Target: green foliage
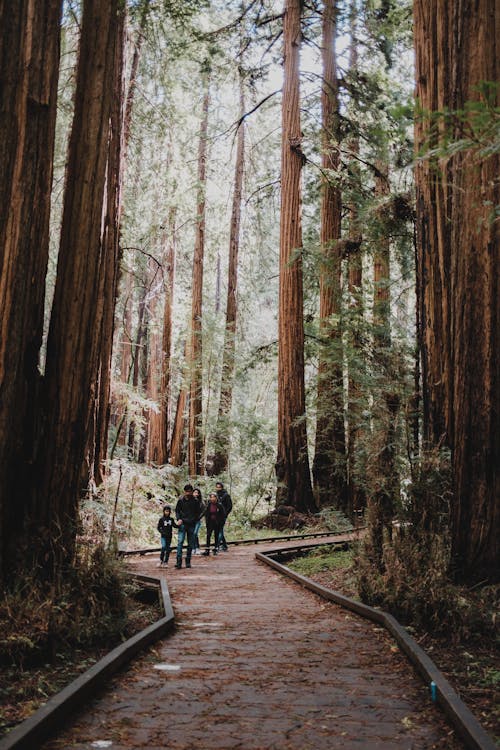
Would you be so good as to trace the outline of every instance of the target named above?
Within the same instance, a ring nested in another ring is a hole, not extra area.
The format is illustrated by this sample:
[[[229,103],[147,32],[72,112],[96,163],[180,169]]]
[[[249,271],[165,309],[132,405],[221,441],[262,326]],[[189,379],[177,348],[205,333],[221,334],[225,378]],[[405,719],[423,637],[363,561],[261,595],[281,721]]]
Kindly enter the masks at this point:
[[[446,635],[454,641],[480,638],[484,635],[492,636],[495,632],[495,603],[498,593],[491,589],[488,596],[453,585],[450,581],[448,573],[449,555],[449,544],[441,535],[428,533],[424,536],[419,535],[409,526],[400,529],[392,544],[387,544],[384,549],[384,569],[381,573],[374,568],[368,555],[361,553],[357,570],[359,591],[362,601],[374,606],[379,606],[389,611],[402,622],[437,634]]]
[[[441,158],[452,157],[458,153],[468,152],[477,162],[486,159],[500,152],[500,108],[495,104],[500,83],[485,81],[476,87],[477,98],[469,100],[462,109],[429,112],[416,105],[416,117],[423,121],[427,128],[427,139],[421,149],[420,158],[433,160]]]
[[[346,550],[337,549],[333,549],[329,546],[324,546],[316,549],[301,556],[295,557],[291,562],[287,564],[291,569],[305,576],[311,576],[319,572],[328,571],[342,568],[343,569],[352,568],[357,554],[354,546]]]

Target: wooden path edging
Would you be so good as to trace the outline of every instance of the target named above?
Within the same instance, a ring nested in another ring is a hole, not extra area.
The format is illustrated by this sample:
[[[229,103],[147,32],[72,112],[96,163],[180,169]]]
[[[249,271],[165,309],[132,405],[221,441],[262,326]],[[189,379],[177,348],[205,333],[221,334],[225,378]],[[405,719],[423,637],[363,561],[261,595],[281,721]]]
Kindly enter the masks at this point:
[[[164,579],[137,574],[132,577],[147,586],[157,587],[161,606],[164,616],[116,647],[59,692],[53,696],[33,714],[14,728],[0,740],[0,750],[32,750],[48,737],[70,714],[73,710],[81,706],[84,700],[99,688],[121,667],[128,662],[141,650],[166,634],[174,627],[174,613],[167,585]]]
[[[356,528],[352,528],[342,532],[328,532],[308,533],[257,538],[251,539],[228,540],[226,545],[231,546],[247,545],[267,543],[282,541],[292,541],[300,539],[328,537],[348,535],[364,530],[365,527],[361,526]],[[148,548],[127,550],[119,549],[117,555],[121,557],[136,555],[143,556],[150,554],[161,552],[162,547]],[[177,550],[177,545],[169,547],[171,552]],[[206,543],[200,543],[200,548],[206,548]],[[183,548],[187,548],[186,543]]]
[[[400,623],[391,615],[381,610],[368,606],[327,588],[302,575],[297,573],[281,563],[273,559],[272,555],[287,553],[295,549],[311,548],[327,545],[323,543],[303,545],[291,548],[282,548],[255,553],[256,558],[326,599],[332,601],[361,616],[384,626],[392,635],[400,648],[415,667],[431,691],[435,691],[435,699],[463,740],[468,748],[475,750],[497,750],[497,745],[455,691],[440,670]]]

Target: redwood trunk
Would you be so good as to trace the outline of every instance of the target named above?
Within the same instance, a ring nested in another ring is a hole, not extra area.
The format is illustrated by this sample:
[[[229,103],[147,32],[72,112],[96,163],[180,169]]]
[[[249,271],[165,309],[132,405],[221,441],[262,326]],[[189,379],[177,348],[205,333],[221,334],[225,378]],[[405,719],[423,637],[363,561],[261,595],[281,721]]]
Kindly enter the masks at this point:
[[[350,166],[353,196],[349,208],[349,232],[353,250],[348,257],[349,325],[348,383],[347,406],[347,463],[348,487],[347,512],[350,516],[357,511],[361,511],[365,507],[366,499],[359,478],[365,473],[359,462],[361,455],[358,445],[362,436],[362,415],[365,408],[365,396],[361,384],[361,370],[363,357],[361,332],[363,321],[363,286],[362,239],[356,195],[361,191],[360,171],[358,158],[360,149],[358,138],[356,134],[350,142],[351,162]],[[349,65],[351,76],[358,77],[357,0],[351,0],[350,12],[351,42]],[[355,98],[350,105],[353,112],[356,105]]]
[[[45,283],[49,246],[49,218],[54,149],[60,38],[61,0],[48,0],[44,3],[12,2],[0,0],[0,66],[2,81],[0,104],[0,312],[0,579],[6,578],[22,559],[23,543],[26,539],[24,525],[33,509],[30,503],[30,485],[32,481],[33,435],[35,425],[39,376],[38,366],[43,327]],[[46,517],[51,498],[43,497],[37,512]]]
[[[205,201],[206,179],[207,139],[209,98],[209,79],[207,74],[205,81],[206,90],[204,96],[202,110],[203,114],[201,123],[198,158],[198,193],[197,216],[192,278],[191,336],[189,357],[190,371],[189,405],[188,444],[188,469],[191,476],[203,475],[202,397],[202,304],[205,236]]]
[[[173,281],[173,236],[167,236],[164,241],[166,245],[163,255],[163,280],[161,287],[164,292],[163,317],[162,330],[157,330],[156,324],[150,333],[149,356],[147,383],[147,397],[158,405],[156,410],[149,409],[148,420],[148,462],[158,465],[165,464],[168,458],[167,441],[169,378],[169,370],[171,327],[171,308],[172,300],[171,293]],[[156,310],[160,295],[160,286],[154,292],[150,307],[152,319],[156,318]],[[172,220],[169,225],[173,232]]]
[[[384,541],[391,541],[395,508],[399,493],[399,481],[396,463],[397,420],[400,404],[400,398],[394,387],[398,379],[392,363],[391,349],[390,294],[390,242],[389,238],[379,237],[374,252],[373,269],[374,283],[373,306],[373,340],[374,344],[373,365],[376,377],[373,398],[372,420],[373,426],[370,448],[372,474],[371,481],[371,492],[367,499],[368,529],[368,540],[367,548],[371,554],[373,562],[381,572],[384,568]],[[381,198],[389,195],[390,189],[387,164],[379,161],[375,187],[375,195]],[[377,380],[380,385],[377,389]]]
[[[169,410],[171,386],[171,361],[172,338],[172,312],[175,271],[175,231],[175,208],[171,208],[169,219],[169,232],[165,270],[165,295],[164,302],[160,368],[159,419],[158,457],[160,463],[165,464],[168,459],[168,454],[170,421]]]
[[[124,110],[122,156],[122,180],[124,179],[131,128],[133,106],[135,97],[137,77],[142,46],[144,41],[145,29],[150,8],[150,0],[142,0],[142,4],[139,28],[134,43],[134,50],[131,63]],[[128,383],[131,374],[132,354],[132,311],[133,277],[131,273],[126,270],[126,286],[123,331],[120,343],[120,378],[123,383]],[[115,444],[125,445],[127,441],[126,408],[124,397],[120,402],[113,404],[113,410],[112,419],[119,433],[115,439]],[[119,226],[121,223],[121,209],[120,207]],[[118,269],[120,276],[122,269]]]
[[[183,464],[185,452],[184,447],[184,441],[186,433],[187,419],[186,409],[188,398],[188,386],[182,381],[178,396],[176,410],[172,432],[171,446],[170,451],[170,463],[174,466],[180,466]],[[184,362],[186,362],[187,348],[187,342],[184,346]]]
[[[322,108],[322,165],[324,173],[322,188],[320,241],[321,241],[322,262],[320,274],[320,320],[321,344],[318,367],[317,416],[315,454],[313,468],[314,484],[320,505],[330,505],[345,510],[346,468],[344,425],[342,343],[340,328],[341,270],[341,257],[338,244],[341,234],[341,192],[328,175],[329,171],[337,172],[340,165],[338,115],[339,108],[336,57],[335,51],[337,0],[326,0],[323,13],[322,51],[323,63]]]
[[[107,214],[104,241],[104,250],[106,258],[105,299],[101,335],[98,404],[96,426],[95,453],[93,459],[93,475],[96,485],[102,484],[108,447],[108,434],[110,415],[111,375],[114,332],[115,328],[115,311],[118,292],[119,274],[121,254],[120,247],[121,192],[123,169],[123,113],[124,83],[123,74],[125,39],[125,14],[120,14],[119,19],[121,26],[117,31],[117,37],[115,67],[115,87],[111,117],[107,182]]]
[[[131,272],[126,272],[126,284],[123,315],[123,320],[121,336],[119,341],[120,357],[120,378],[123,383],[129,383],[132,373],[132,350],[133,346],[132,333],[132,314],[133,292],[133,276]],[[117,443],[124,446],[127,444],[127,426],[126,421],[127,415],[126,400],[124,395],[121,400],[115,404],[115,420],[119,433],[116,440]]]
[[[69,146],[66,185],[57,276],[47,347],[44,426],[38,459],[39,480],[35,489],[40,509],[48,497],[49,507],[37,516],[37,524],[50,526],[50,558],[71,560],[76,530],[78,501],[83,488],[80,477],[92,414],[98,394],[97,379],[100,360],[100,334],[104,312],[104,297],[112,291],[105,287],[107,258],[104,240],[106,207],[105,187],[109,148],[110,120],[115,83],[116,51],[121,28],[119,0],[112,0],[108,3],[88,2],[84,4],[73,123]]]
[[[500,500],[500,390],[499,386],[500,306],[498,287],[499,249],[499,223],[492,218],[491,208],[500,204],[500,159],[497,151],[488,156],[473,147],[464,148],[446,159],[420,161],[416,170],[417,192],[417,216],[424,415],[425,434],[432,445],[444,444],[452,450],[452,569],[459,581],[499,580]],[[496,0],[431,1],[414,5],[417,76],[417,96],[425,114],[416,125],[416,146],[421,149],[431,130],[431,113],[468,108],[468,114],[440,121],[441,127],[432,131],[431,141],[458,140],[477,126],[469,103],[482,101],[481,118],[489,113],[483,106],[488,98],[490,108],[499,105],[499,62],[500,14]],[[480,90],[481,82],[494,82],[496,87]]]
[[[301,511],[315,510],[310,477],[306,428],[304,366],[303,287],[301,250],[302,246],[301,213],[301,173],[302,165],[299,86],[299,55],[301,32],[301,0],[286,0],[283,25],[284,41],[284,79],[282,99],[282,146],[281,179],[279,322],[278,333],[279,342],[278,361],[278,442],[276,472],[278,481],[277,502],[289,504]]]
[[[213,474],[219,474],[227,469],[229,453],[229,422],[231,414],[233,385],[235,364],[235,342],[237,315],[237,283],[240,234],[241,206],[243,185],[245,136],[243,118],[245,111],[244,82],[242,73],[240,71],[240,122],[238,133],[233,196],[230,230],[228,280],[226,315],[226,322],[223,355],[221,390],[215,441],[215,448],[213,464]]]

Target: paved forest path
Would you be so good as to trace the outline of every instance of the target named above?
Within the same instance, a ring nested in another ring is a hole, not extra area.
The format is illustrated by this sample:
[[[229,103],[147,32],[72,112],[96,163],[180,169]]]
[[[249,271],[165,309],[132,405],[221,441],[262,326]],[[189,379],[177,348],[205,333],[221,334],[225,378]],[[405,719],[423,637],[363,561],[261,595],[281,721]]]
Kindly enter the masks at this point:
[[[108,747],[118,750],[133,748],[231,750],[315,750],[349,748],[400,750],[462,747],[411,666],[383,629],[321,598],[255,560],[255,546],[237,546],[215,557],[193,556],[191,569],[174,570],[172,555],[168,569],[156,569],[157,555],[132,559],[129,566],[138,573],[166,576],[176,616],[176,630],[139,657],[88,704],[65,731],[43,745],[44,750]]]

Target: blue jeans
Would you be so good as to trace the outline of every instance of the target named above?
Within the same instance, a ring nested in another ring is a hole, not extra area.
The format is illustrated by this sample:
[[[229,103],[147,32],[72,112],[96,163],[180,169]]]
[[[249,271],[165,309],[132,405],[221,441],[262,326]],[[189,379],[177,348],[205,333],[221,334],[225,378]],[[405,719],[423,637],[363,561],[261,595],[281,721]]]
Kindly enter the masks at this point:
[[[186,565],[190,565],[191,561],[191,555],[194,544],[194,533],[195,523],[183,523],[178,530],[178,534],[177,555],[176,564],[180,567],[182,563],[182,551],[184,542],[187,534],[187,542]]]
[[[220,529],[218,537],[218,546],[222,548],[223,549],[227,549],[227,544],[224,533],[224,528],[226,521],[224,520],[220,528]]]
[[[196,523],[194,527],[194,531],[193,532],[194,536],[193,549],[199,549],[199,536],[198,538],[200,528],[201,526],[201,519],[196,522]]]
[[[167,539],[167,538],[161,535],[161,547],[160,562],[168,562],[170,554],[170,549],[171,539]]]

